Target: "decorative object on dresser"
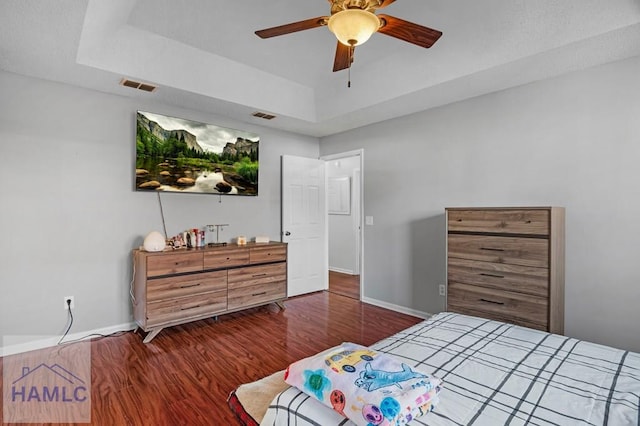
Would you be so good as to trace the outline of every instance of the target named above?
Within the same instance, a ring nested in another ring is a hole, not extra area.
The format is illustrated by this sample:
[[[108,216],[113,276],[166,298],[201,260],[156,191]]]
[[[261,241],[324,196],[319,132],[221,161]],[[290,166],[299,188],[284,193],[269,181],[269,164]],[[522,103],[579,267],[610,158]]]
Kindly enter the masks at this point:
[[[248,243],[243,246],[232,245],[175,251],[168,251],[152,253],[134,249],[134,276],[131,294],[135,321],[141,329],[148,333],[143,342],[149,343],[163,328],[220,315],[248,308],[274,303],[284,310],[283,302],[287,296],[287,243],[272,242],[267,244]]]
[[[508,207],[504,208],[447,208],[447,310],[455,312],[508,322],[563,335],[564,329],[564,224],[565,212],[563,207]]]

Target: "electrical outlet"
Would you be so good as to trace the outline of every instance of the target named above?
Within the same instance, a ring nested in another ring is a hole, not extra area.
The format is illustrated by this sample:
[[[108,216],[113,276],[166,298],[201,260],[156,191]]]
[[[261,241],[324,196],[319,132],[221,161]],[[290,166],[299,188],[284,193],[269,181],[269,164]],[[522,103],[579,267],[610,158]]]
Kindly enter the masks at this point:
[[[69,309],[69,306],[71,309],[75,308],[74,301],[74,296],[65,296],[64,299],[64,309],[65,311]],[[70,299],[70,307],[67,301],[69,301]]]
[[[445,285],[439,285],[439,295],[441,296],[445,296],[446,294],[446,292]]]

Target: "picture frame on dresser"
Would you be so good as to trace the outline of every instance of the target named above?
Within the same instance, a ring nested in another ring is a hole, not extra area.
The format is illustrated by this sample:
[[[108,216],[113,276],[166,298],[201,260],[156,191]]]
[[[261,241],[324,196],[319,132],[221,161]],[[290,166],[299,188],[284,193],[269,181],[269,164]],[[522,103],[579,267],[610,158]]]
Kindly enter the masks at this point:
[[[563,207],[450,207],[445,209],[447,226],[447,311],[461,313],[511,323],[558,334],[564,334],[564,305],[565,211]]]

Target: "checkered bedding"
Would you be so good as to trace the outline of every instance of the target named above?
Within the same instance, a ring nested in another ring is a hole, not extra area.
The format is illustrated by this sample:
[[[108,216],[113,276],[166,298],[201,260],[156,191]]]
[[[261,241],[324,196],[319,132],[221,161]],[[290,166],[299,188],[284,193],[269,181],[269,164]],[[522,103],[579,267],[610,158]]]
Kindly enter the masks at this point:
[[[442,313],[370,346],[375,350],[393,355],[409,365],[428,370],[444,381],[439,403],[433,412],[413,420],[410,425],[476,425],[480,426],[513,425],[640,425],[640,354],[616,349],[570,338],[494,321],[451,313]],[[276,396],[270,405],[261,425],[289,425],[306,426],[353,425],[350,421],[295,388],[290,388]]]

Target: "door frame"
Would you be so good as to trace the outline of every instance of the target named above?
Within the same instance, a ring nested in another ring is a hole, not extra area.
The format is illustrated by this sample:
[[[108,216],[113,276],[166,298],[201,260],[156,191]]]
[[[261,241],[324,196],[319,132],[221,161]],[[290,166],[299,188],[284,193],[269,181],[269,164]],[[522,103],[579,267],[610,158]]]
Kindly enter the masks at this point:
[[[321,156],[320,159],[326,162],[334,161],[350,157],[359,157],[360,175],[358,193],[359,213],[357,219],[357,225],[360,230],[357,243],[358,249],[358,257],[357,261],[359,266],[360,285],[359,300],[362,301],[364,296],[364,274],[365,276],[364,267],[364,149],[358,149],[349,151],[325,155]],[[328,249],[329,227],[327,222],[326,238],[327,244],[327,262],[329,257]],[[328,179],[327,173],[324,179]]]

